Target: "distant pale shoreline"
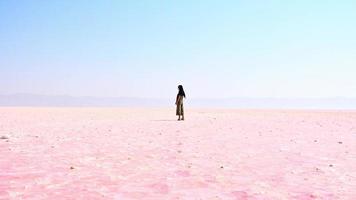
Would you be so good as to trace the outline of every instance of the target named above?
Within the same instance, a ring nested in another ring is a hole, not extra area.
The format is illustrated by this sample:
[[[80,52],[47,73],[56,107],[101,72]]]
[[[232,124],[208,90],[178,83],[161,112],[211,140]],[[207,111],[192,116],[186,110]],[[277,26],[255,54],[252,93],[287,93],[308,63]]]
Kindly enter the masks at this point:
[[[327,109],[336,110],[334,109],[351,110],[356,109],[356,98],[343,98],[338,98],[258,98],[217,98],[213,99],[203,98],[187,98],[185,103],[188,107],[205,108],[209,108],[213,107],[218,108],[249,109],[315,109],[320,110]],[[174,104],[174,98],[170,99],[148,98],[116,97],[109,98],[89,97],[77,97],[61,95],[56,96],[46,95],[18,94],[13,95],[0,95],[0,107],[9,106],[14,107],[18,106],[25,107],[168,107]]]

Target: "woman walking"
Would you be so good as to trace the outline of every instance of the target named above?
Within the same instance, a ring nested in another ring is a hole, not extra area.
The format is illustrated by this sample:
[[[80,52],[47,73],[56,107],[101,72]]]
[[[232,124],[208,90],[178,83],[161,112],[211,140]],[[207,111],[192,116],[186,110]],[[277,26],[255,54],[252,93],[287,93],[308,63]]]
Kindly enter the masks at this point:
[[[178,121],[183,120],[184,120],[184,115],[183,100],[186,96],[185,95],[185,91],[184,93],[183,87],[184,86],[180,85],[178,87],[178,93],[176,99],[176,103],[175,103],[177,107],[176,108],[176,115],[179,116]]]

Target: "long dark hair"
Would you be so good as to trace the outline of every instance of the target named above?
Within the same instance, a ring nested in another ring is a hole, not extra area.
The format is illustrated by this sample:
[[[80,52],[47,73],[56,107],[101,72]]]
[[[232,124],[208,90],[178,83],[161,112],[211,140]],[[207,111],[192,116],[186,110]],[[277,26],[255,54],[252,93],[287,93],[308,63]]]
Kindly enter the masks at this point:
[[[178,95],[180,96],[184,96],[185,99],[186,96],[182,85],[179,85],[178,88],[179,90]]]

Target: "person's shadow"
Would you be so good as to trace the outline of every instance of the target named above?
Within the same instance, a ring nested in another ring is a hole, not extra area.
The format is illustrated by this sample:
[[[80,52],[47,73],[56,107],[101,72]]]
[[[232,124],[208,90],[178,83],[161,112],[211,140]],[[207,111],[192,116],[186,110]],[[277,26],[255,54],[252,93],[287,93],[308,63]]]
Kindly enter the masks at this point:
[[[178,121],[176,120],[150,120],[153,121],[157,122],[164,121]]]

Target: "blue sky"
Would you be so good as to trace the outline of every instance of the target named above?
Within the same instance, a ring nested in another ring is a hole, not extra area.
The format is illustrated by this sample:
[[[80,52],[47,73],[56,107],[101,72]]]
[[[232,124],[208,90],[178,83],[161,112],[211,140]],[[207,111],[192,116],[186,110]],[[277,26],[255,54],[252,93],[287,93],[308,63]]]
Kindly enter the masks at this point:
[[[274,0],[217,1],[209,0],[152,1],[148,0],[128,1],[101,0],[96,1],[72,0],[35,1],[25,0],[19,1],[4,0],[0,2],[0,94],[24,93],[108,97],[146,97],[169,98],[175,95],[177,84],[183,84],[189,97],[209,97],[220,98],[229,97],[356,97],[356,1],[350,0],[300,0],[296,1]]]

